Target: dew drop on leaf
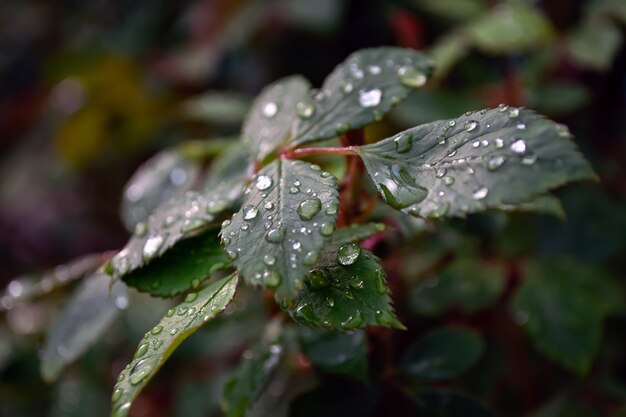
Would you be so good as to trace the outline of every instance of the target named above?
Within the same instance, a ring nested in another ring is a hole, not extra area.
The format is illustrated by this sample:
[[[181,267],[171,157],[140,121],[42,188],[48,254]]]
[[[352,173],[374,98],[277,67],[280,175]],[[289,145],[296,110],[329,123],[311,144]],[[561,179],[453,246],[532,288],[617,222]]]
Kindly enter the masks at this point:
[[[315,111],[315,107],[312,103],[304,102],[300,102],[296,104],[296,111],[297,115],[301,118],[306,119],[310,118],[314,113]]]
[[[516,139],[511,145],[511,151],[518,154],[522,154],[526,152],[526,144],[524,140],[522,139]]]
[[[445,167],[443,167],[436,170],[435,176],[438,178],[440,178],[444,177],[447,171]]]
[[[271,255],[265,255],[263,260],[264,264],[268,266],[272,266],[275,264],[276,260],[275,256]]]
[[[345,266],[352,265],[358,258],[361,253],[361,247],[355,244],[347,244],[340,247],[337,253],[337,260],[339,264]]]
[[[318,289],[326,287],[330,284],[327,278],[325,273],[321,270],[317,269],[310,272],[307,277],[307,283],[311,288]]]
[[[244,207],[243,208],[243,219],[246,220],[251,220],[257,217],[258,213],[258,209],[252,205],[248,205]]]
[[[372,89],[365,89],[359,91],[359,104],[363,107],[367,108],[370,107],[374,107],[380,104],[382,97],[382,91],[376,87]]]
[[[480,200],[484,199],[487,195],[488,193],[488,189],[485,187],[481,187],[472,194],[472,198],[476,200]]]
[[[140,383],[148,376],[149,376],[152,370],[152,366],[146,363],[145,359],[137,362],[131,370],[130,373],[130,382],[132,385],[136,385]]]
[[[469,132],[473,131],[477,128],[479,124],[477,121],[473,120],[469,120],[468,122],[467,120],[465,127],[465,131]]]
[[[497,108],[500,112],[506,112],[509,108],[509,106],[503,103],[502,103],[498,105]]]
[[[136,237],[142,237],[146,234],[147,230],[147,224],[144,222],[140,222],[135,225],[135,227],[133,233]]]
[[[495,141],[495,147],[499,149],[503,147],[504,146],[504,142],[503,139],[499,138],[496,138]]]
[[[164,239],[162,235],[155,235],[146,240],[143,249],[142,253],[144,260],[148,261],[154,258],[157,254],[164,242]]]
[[[364,320],[363,316],[361,311],[357,310],[354,314],[350,316],[344,321],[340,324],[342,329],[347,330],[351,330],[355,329],[359,327],[363,324]]]
[[[208,221],[204,219],[196,218],[192,218],[194,219],[186,219],[181,226],[180,231],[180,232],[184,234],[203,227],[207,225]]]
[[[190,293],[185,297],[184,302],[185,302],[189,303],[194,301],[197,299],[198,295],[197,293],[193,292],[194,293]]]
[[[509,115],[510,118],[517,118],[519,115],[519,109],[517,108],[511,108],[508,115]]]
[[[256,184],[256,188],[261,191],[266,190],[271,187],[272,183],[272,178],[266,175],[259,175],[261,176],[257,177]]]
[[[523,165],[532,165],[536,162],[537,158],[537,155],[532,154],[534,155],[529,155],[524,157],[521,162],[522,162]]]
[[[321,209],[321,200],[318,198],[310,198],[312,199],[307,199],[301,202],[297,208],[297,212],[299,216],[303,221],[307,221],[314,217]]]
[[[337,203],[333,202],[332,202],[330,203],[329,203],[326,210],[326,214],[331,215],[337,214],[339,206]]]
[[[352,92],[354,87],[353,88],[353,84],[350,82],[346,82],[342,85],[341,89],[343,93],[348,94]]]
[[[399,153],[405,153],[411,150],[412,146],[412,137],[409,135],[400,134],[402,135],[400,135],[394,139],[394,142],[396,147],[396,151]]]
[[[421,87],[425,85],[428,79],[426,75],[421,71],[413,67],[409,66],[403,66],[398,69],[398,76],[402,84],[408,87],[415,88]]]
[[[238,253],[236,251],[232,250],[228,250],[227,252],[227,256],[229,260],[234,260],[238,257]]]
[[[276,104],[272,102],[267,102],[263,107],[262,112],[265,117],[270,118],[271,118],[277,114],[278,108]]]
[[[498,155],[496,156],[492,156],[489,160],[487,166],[488,164],[488,168],[491,172],[496,170],[502,166],[506,160],[506,158],[502,155]]]
[[[332,223],[325,222],[320,225],[320,234],[323,236],[331,236],[335,229],[335,225]]]
[[[279,243],[283,242],[285,234],[285,230],[281,227],[277,227],[279,228],[270,229],[266,235],[265,237],[266,241],[270,242],[271,243]]]
[[[265,271],[263,275],[263,279],[266,286],[271,288],[276,287],[280,284],[281,280],[281,276],[279,272],[275,271]]]
[[[274,204],[270,201],[266,201],[264,204],[264,208],[267,210],[273,210],[274,206]]]
[[[304,265],[311,266],[315,264],[320,257],[320,252],[316,250],[312,251],[310,251],[306,253],[303,259],[303,261]]]

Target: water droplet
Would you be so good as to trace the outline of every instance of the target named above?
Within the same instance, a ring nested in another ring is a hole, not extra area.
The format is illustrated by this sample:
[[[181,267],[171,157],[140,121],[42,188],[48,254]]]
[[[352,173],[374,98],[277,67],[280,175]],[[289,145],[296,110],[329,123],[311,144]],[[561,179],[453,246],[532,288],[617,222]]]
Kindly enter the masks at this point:
[[[435,175],[437,178],[441,178],[444,177],[447,171],[448,170],[444,167],[437,169]]]
[[[164,239],[162,235],[156,235],[147,239],[144,245],[142,253],[144,260],[148,261],[154,258],[157,254],[159,250],[162,246],[164,242]]]
[[[169,309],[166,314],[166,317],[170,317],[174,315],[175,311],[174,309]]]
[[[511,145],[510,147],[513,153],[522,154],[526,152],[527,147],[525,141],[522,139],[516,139]]]
[[[488,168],[491,172],[496,170],[502,166],[506,160],[505,156],[501,155],[496,155],[498,156],[492,156],[489,160],[487,166],[488,164]]]
[[[520,112],[518,108],[511,108],[508,115],[509,115],[509,118],[517,118],[519,116],[519,112]]]
[[[265,103],[262,110],[263,116],[268,117],[266,118],[271,118],[277,114],[278,108],[276,104],[272,102],[268,102],[266,103]]]
[[[367,67],[369,73],[373,75],[377,75],[381,73],[381,67],[377,65],[371,65]]]
[[[196,300],[198,296],[198,293],[193,292],[188,294],[187,295],[184,300],[184,302],[190,303]]]
[[[295,250],[299,251],[301,248],[301,242],[299,241],[295,241],[292,245],[293,250]]]
[[[308,119],[309,118],[313,115],[315,111],[315,107],[312,103],[304,102],[299,102],[296,106],[296,112],[298,116],[304,119]]]
[[[300,189],[296,187],[291,187],[289,192],[291,193],[289,194],[296,194],[300,192]]]
[[[412,139],[411,135],[406,134],[402,134],[400,135],[394,139],[394,142],[396,147],[396,151],[399,153],[405,153],[411,150],[412,146]]]
[[[263,279],[266,286],[271,288],[276,287],[280,284],[281,280],[281,274],[276,271],[265,271],[263,275]]]
[[[258,213],[258,209],[252,205],[247,205],[243,207],[243,219],[246,220],[251,220],[257,217]]]
[[[113,411],[112,416],[113,417],[126,417],[128,414],[131,406],[131,402],[126,402]]]
[[[136,237],[143,237],[146,233],[148,228],[146,223],[144,222],[140,222],[135,225],[135,227],[133,233]]]
[[[532,154],[534,155],[530,155],[523,157],[521,163],[524,165],[532,165],[536,162],[537,158],[537,155],[536,155]]]
[[[135,359],[143,357],[147,352],[149,347],[150,346],[146,343],[144,343],[140,345],[135,353],[134,357]]]
[[[485,187],[481,187],[472,194],[472,198],[475,200],[481,200],[485,198],[486,197],[488,193],[488,189]]]
[[[266,175],[261,175],[257,177],[256,184],[256,188],[261,191],[266,190],[271,187],[273,182],[271,177],[270,177]]]
[[[304,323],[314,323],[317,318],[310,304],[303,304],[296,308],[294,316],[295,319]]]
[[[199,218],[195,218],[191,219],[186,219],[181,226],[180,231],[180,232],[184,234],[189,232],[194,231],[205,226],[209,223],[207,220]]]
[[[149,376],[152,371],[152,366],[146,362],[145,359],[137,362],[133,367],[130,372],[130,382],[132,385],[136,385],[140,383]]]
[[[345,330],[351,330],[355,329],[359,327],[364,323],[364,319],[362,314],[361,311],[357,310],[354,314],[350,316],[344,321],[340,324],[341,328]]]
[[[329,203],[326,210],[326,214],[331,215],[337,214],[339,206],[337,203],[333,202],[332,202],[330,203]]]
[[[474,141],[472,145],[474,148],[478,148],[480,146],[480,142],[478,141]]]
[[[279,228],[270,229],[266,235],[265,237],[266,241],[270,242],[271,243],[281,243],[284,239],[285,234],[285,230],[281,227],[277,227]]]
[[[362,289],[364,285],[364,281],[357,276],[353,276],[350,281],[350,286],[353,288],[358,289]]]
[[[456,149],[452,149],[448,152],[447,156],[450,157],[452,157],[456,155],[457,151]]]
[[[231,221],[227,219],[223,221],[221,225],[221,228],[225,228],[229,226],[231,223]]]
[[[303,221],[307,221],[314,217],[321,209],[321,200],[318,198],[313,198],[302,201],[297,208],[297,212],[299,216]]]
[[[163,329],[163,326],[161,325],[157,325],[151,330],[151,334],[153,335],[157,335],[161,333]]]
[[[355,244],[347,244],[340,247],[337,253],[337,259],[338,263],[344,266],[352,265],[357,260],[361,253],[361,247]]]
[[[319,230],[321,235],[324,236],[328,236],[332,235],[335,229],[335,227],[334,223],[331,223],[325,222],[320,225],[320,229]]]
[[[346,82],[342,85],[341,89],[343,93],[348,94],[352,92],[354,88],[352,83],[348,82]]]
[[[315,264],[320,257],[320,252],[316,250],[314,250],[306,253],[303,259],[303,263],[307,266],[311,266]]]
[[[376,270],[376,276],[375,283],[377,292],[382,295],[388,293],[388,288],[386,284],[384,276],[384,272],[380,269]]]
[[[116,388],[113,393],[111,398],[112,402],[117,402],[121,397],[124,391],[122,389]]]
[[[557,133],[562,137],[570,137],[571,135],[570,131],[569,131],[568,127],[562,124],[557,124],[556,127]]]
[[[310,287],[314,289],[318,289],[326,287],[330,284],[323,270],[316,269],[318,270],[311,270],[307,276],[307,283]]]
[[[447,122],[447,126],[450,127],[454,127],[456,125],[456,121],[455,120],[451,120]]]
[[[234,260],[238,257],[238,253],[236,251],[232,250],[227,250],[227,258],[232,261],[233,260]]]
[[[264,204],[264,208],[267,210],[273,210],[274,206],[274,204],[270,201],[266,201]]]
[[[499,138],[496,138],[495,141],[495,147],[499,149],[503,147],[504,146],[504,142],[503,139]]]
[[[524,130],[526,127],[527,126],[523,123],[518,123],[516,126],[517,129],[520,130]]]
[[[421,87],[425,85],[428,79],[426,75],[421,71],[413,67],[409,66],[403,66],[399,68],[397,73],[401,83],[406,86],[413,88],[417,88]]]
[[[454,182],[455,181],[453,177],[447,176],[443,178],[443,180],[444,184],[448,186],[452,185]]]
[[[367,108],[370,107],[374,107],[380,104],[382,97],[382,90],[375,88],[371,89],[365,89],[359,91],[359,104],[363,107]]]
[[[469,120],[468,122],[467,120],[465,127],[465,131],[470,132],[474,130],[478,127],[479,123],[477,121],[473,120]]]
[[[509,108],[509,106],[503,103],[502,103],[498,105],[497,109],[501,112],[506,112]]]
[[[404,167],[395,164],[391,166],[390,178],[385,179],[379,183],[385,201],[394,208],[401,209],[420,202],[424,200],[428,193],[427,189],[417,184],[413,178]]]

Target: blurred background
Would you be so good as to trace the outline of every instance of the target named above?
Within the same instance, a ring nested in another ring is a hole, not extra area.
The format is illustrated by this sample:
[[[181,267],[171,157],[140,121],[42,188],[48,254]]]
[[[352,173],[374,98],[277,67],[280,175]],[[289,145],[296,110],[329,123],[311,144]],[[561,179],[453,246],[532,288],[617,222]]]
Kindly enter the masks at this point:
[[[579,184],[560,191],[568,221],[544,217],[525,217],[517,222],[505,222],[497,215],[463,231],[491,241],[504,251],[542,256],[567,256],[607,271],[623,283],[626,271],[626,1],[622,0],[190,0],[186,1],[146,0],[34,1],[0,0],[0,280],[0,287],[17,293],[22,289],[8,285],[15,276],[38,274],[79,256],[123,247],[129,235],[118,217],[124,184],[141,163],[162,148],[188,140],[236,134],[253,98],[265,84],[288,74],[303,74],[316,85],[350,53],[364,47],[394,45],[430,51],[436,60],[436,73],[429,87],[414,93],[384,120],[368,128],[369,139],[381,138],[415,125],[502,103],[529,107],[567,126],[602,180],[596,184]],[[168,303],[145,303],[102,345],[94,349],[56,385],[45,385],[39,377],[37,357],[43,334],[60,302],[56,298],[11,309],[0,321],[0,416],[107,415],[109,392],[123,351],[128,356],[141,335]],[[195,338],[172,359],[181,362],[194,355],[205,358],[204,367],[163,370],[166,375],[138,403],[136,416],[214,416],[220,393],[213,362],[206,359],[213,354],[234,358],[254,334],[260,318],[247,317],[220,332],[239,335],[224,346],[204,334]],[[538,409],[548,394],[529,397],[509,415],[524,415]],[[579,416],[610,415],[603,396],[590,402],[599,406]],[[614,322],[617,352],[624,347],[625,321]],[[622,378],[626,375],[626,360],[620,359],[611,365]],[[626,385],[611,386],[620,399],[626,398]]]

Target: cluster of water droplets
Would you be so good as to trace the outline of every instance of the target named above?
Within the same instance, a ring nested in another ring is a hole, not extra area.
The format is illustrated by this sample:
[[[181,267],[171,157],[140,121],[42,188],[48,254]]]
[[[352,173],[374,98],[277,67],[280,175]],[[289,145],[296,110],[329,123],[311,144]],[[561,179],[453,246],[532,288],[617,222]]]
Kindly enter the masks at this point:
[[[314,269],[309,272],[305,281],[310,291],[319,291],[323,298],[323,302],[311,302],[311,296],[298,303],[294,310],[294,318],[301,322],[316,325],[321,324],[329,328],[338,327],[344,330],[350,330],[362,327],[365,322],[366,312],[362,309],[372,308],[368,305],[359,303],[360,296],[357,292],[374,290],[381,295],[386,295],[388,291],[383,270],[379,266],[367,271],[364,277],[352,273],[358,270],[352,268],[361,257],[370,255],[363,254],[361,247],[355,244],[345,244],[338,249],[336,257],[336,267],[326,267]],[[381,310],[373,311],[377,324],[386,326],[394,323],[394,319],[389,312]],[[354,302],[354,308],[351,314],[338,320],[335,316],[334,308],[337,303],[344,307]]]

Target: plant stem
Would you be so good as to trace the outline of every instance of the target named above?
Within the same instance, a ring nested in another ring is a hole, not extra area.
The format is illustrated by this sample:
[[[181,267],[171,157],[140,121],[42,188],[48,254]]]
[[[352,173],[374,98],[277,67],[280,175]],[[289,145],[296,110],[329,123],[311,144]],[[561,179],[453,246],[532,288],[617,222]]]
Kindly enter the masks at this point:
[[[303,148],[292,150],[288,150],[281,154],[282,157],[288,159],[294,159],[314,155],[323,155],[327,154],[344,155],[357,155],[357,152],[354,146],[348,146],[344,147],[319,147]]]

